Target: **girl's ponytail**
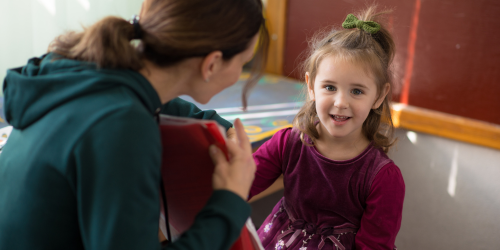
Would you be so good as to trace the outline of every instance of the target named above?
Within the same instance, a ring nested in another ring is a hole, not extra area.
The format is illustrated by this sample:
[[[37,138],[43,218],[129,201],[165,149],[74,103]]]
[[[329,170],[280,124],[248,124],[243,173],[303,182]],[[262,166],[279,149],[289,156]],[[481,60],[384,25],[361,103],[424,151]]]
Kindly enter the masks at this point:
[[[137,70],[142,67],[140,56],[130,41],[134,38],[134,26],[129,22],[122,18],[109,16],[103,19],[91,26],[78,33],[74,32],[69,32],[58,37],[50,44],[48,51],[57,53],[65,58],[92,62],[96,63],[98,67],[107,68],[124,68]]]

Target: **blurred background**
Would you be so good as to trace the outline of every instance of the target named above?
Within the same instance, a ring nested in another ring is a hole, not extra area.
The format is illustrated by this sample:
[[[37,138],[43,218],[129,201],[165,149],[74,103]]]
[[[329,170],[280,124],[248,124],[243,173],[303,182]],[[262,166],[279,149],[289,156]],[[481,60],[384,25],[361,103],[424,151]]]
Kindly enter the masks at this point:
[[[401,169],[406,183],[406,192],[402,225],[396,244],[399,249],[500,249],[500,88],[500,34],[497,30],[500,25],[500,0],[439,0],[380,0],[375,2],[382,8],[394,9],[386,18],[387,28],[393,33],[397,48],[394,66],[395,78],[393,114],[399,140],[390,156]],[[127,19],[139,12],[142,0],[0,0],[0,79],[4,78],[7,69],[24,65],[29,58],[44,54],[50,41],[63,32],[70,30],[79,30],[107,15],[121,16]],[[341,24],[347,14],[363,8],[367,1],[349,0],[267,0],[265,13],[272,40],[268,58],[267,79],[284,84],[302,85],[302,73],[298,68],[307,47],[307,42],[317,30]],[[254,222],[258,227],[282,195],[282,184],[278,182],[263,195],[252,201]],[[255,91],[251,97],[256,98],[264,91]],[[0,124],[5,126],[4,115],[0,114]],[[0,112],[4,95],[0,93]]]
[[[133,15],[138,14],[142,3],[142,0],[18,0],[14,1],[4,0],[0,0],[0,30],[2,34],[2,39],[0,39],[0,78],[4,79],[7,69],[24,65],[30,57],[40,56],[46,53],[49,43],[57,36],[66,31],[75,30],[82,30],[82,26],[88,26],[102,18],[109,15],[121,16],[127,19]]]

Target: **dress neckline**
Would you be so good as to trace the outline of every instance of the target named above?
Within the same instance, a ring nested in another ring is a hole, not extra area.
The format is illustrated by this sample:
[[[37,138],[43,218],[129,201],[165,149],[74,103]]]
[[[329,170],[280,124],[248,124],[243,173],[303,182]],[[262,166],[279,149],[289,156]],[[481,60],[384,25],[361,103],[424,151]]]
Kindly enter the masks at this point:
[[[346,160],[334,160],[327,157],[321,154],[317,149],[307,134],[304,134],[305,140],[312,145],[310,150],[319,158],[323,160],[328,162],[333,163],[340,165],[350,164],[359,160],[365,156],[374,148],[373,143],[374,142],[370,142],[368,146],[358,155],[353,158]]]

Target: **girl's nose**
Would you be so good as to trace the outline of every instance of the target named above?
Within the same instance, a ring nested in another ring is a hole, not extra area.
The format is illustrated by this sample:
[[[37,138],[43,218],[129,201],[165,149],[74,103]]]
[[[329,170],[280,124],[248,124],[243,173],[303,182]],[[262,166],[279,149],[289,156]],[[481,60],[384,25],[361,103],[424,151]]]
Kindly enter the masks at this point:
[[[336,97],[335,100],[334,106],[339,109],[345,109],[349,107],[349,104],[346,96],[339,93]]]

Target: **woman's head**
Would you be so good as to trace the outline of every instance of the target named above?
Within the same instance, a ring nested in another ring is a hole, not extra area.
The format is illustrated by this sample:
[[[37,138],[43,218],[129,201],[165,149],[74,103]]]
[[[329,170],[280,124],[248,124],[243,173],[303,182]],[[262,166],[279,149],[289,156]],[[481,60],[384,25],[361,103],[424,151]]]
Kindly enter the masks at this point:
[[[295,119],[294,125],[313,139],[317,139],[319,135],[315,124],[321,116],[318,106],[325,105],[317,102],[315,95],[319,97],[323,94],[319,91],[327,89],[327,93],[323,97],[329,98],[332,103],[331,115],[350,117],[355,112],[335,110],[334,99],[338,100],[338,96],[343,94],[341,102],[349,102],[349,98],[354,101],[358,100],[369,93],[374,95],[367,114],[362,121],[358,121],[360,131],[369,141],[373,141],[375,146],[382,148],[387,151],[393,143],[391,138],[393,129],[389,106],[392,82],[391,64],[395,51],[395,45],[389,32],[382,26],[379,31],[373,34],[362,29],[335,29],[328,33],[321,33],[315,36],[311,44],[311,50],[309,56],[303,65],[306,77],[308,93],[307,101]],[[372,89],[364,93],[363,89],[356,88],[352,78],[344,85],[339,81],[329,85],[324,82],[337,81],[334,77],[342,77],[338,74],[328,75],[325,67],[328,63],[332,67],[356,68],[360,70],[358,75],[367,76],[370,80],[364,85],[370,85]],[[368,9],[355,15],[361,21],[378,21],[377,17],[384,13],[375,13],[375,7],[369,7]],[[336,128],[342,128],[344,123],[354,122],[355,118],[349,121],[338,120],[340,125]]]
[[[139,23],[141,30],[140,44],[136,47],[132,46],[130,42],[134,37],[134,26],[124,19],[115,17],[108,17],[79,33],[67,33],[55,39],[49,48],[49,51],[58,53],[67,58],[96,62],[100,67],[113,68],[126,68],[137,70],[143,67],[142,60],[147,60],[160,67],[166,67],[174,65],[186,59],[196,57],[204,57],[215,51],[221,51],[223,60],[230,60],[236,55],[245,51],[250,45],[254,37],[260,32],[260,40],[255,59],[253,75],[245,89],[248,90],[255,81],[263,68],[268,42],[268,36],[262,13],[262,4],[260,0],[213,0],[209,1],[201,0],[146,0],[141,11]]]
[[[241,1],[221,0],[206,1],[202,0],[146,0],[141,11],[140,24],[144,34],[141,40],[140,52],[149,60],[160,66],[167,66],[189,57],[205,56],[214,51],[222,51],[224,60],[230,59],[247,48],[251,40],[259,31],[263,27],[264,21],[262,14],[262,5],[260,0],[245,0]]]
[[[197,58],[187,59],[182,62],[173,70],[178,72],[186,68],[196,70],[186,74],[184,85],[182,83],[178,86],[183,86],[181,94],[189,95],[196,101],[203,104],[209,102],[212,97],[221,91],[237,82],[241,74],[243,66],[252,59],[254,52],[254,48],[258,39],[257,34],[251,41],[249,46],[243,51],[235,55],[229,59],[224,59],[222,51],[215,51],[202,58]]]

